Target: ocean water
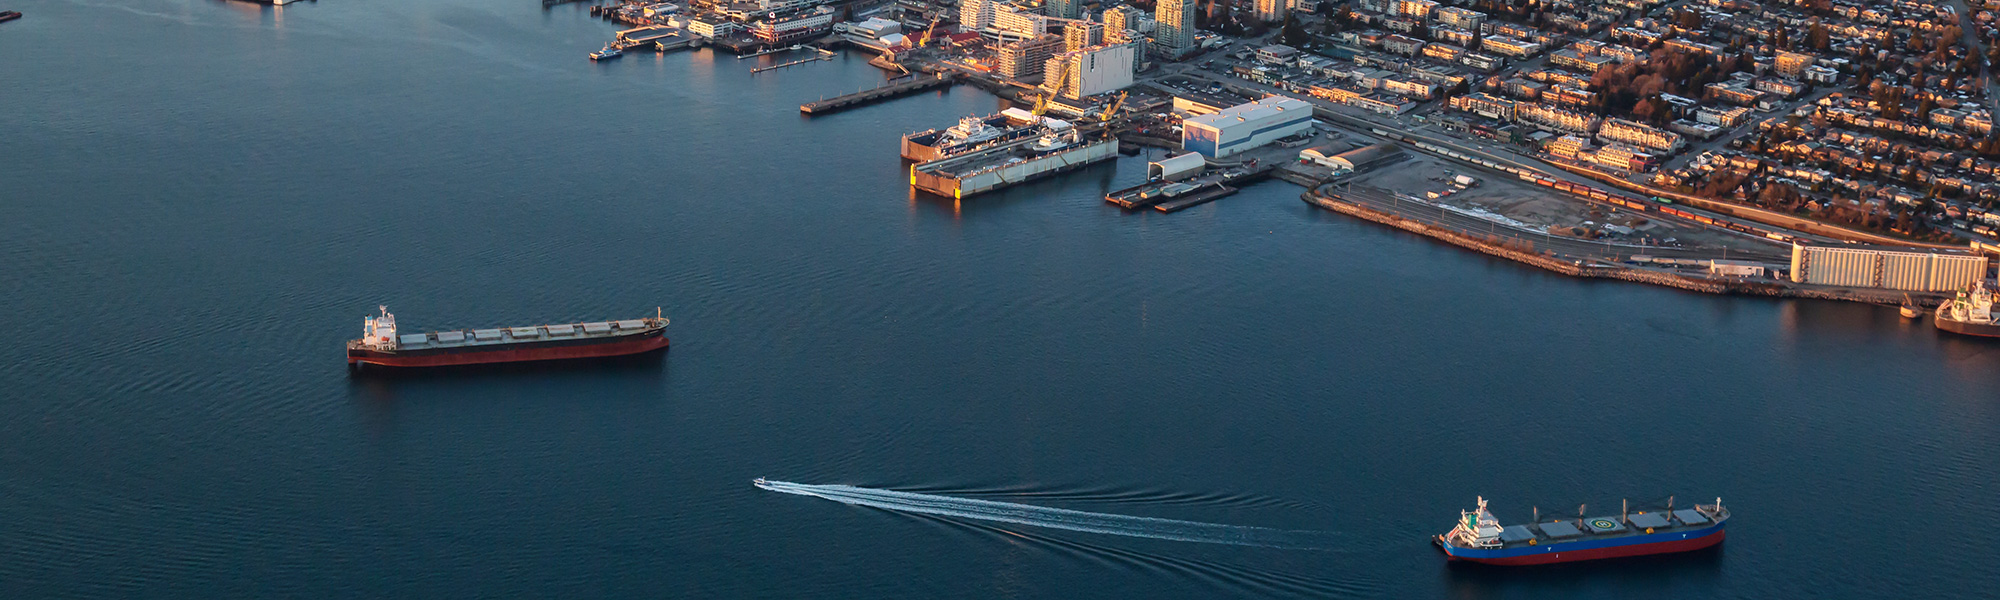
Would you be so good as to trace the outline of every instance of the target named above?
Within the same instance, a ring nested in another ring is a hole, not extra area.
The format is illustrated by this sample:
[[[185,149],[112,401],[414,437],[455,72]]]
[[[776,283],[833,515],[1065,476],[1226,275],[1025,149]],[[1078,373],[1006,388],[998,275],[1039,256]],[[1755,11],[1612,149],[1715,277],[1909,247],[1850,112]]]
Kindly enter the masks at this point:
[[[1554,276],[1313,209],[1277,181],[1176,215],[1123,214],[1100,198],[1144,176],[1133,158],[962,202],[911,193],[895,147],[899,135],[1001,107],[974,88],[928,93],[816,119],[799,116],[798,103],[881,82],[862,54],[752,76],[749,68],[797,57],[744,60],[708,51],[586,60],[616,29],[573,4],[545,10],[529,0],[325,0],[279,8],[218,0],[27,0],[22,20],[0,25],[0,330],[12,335],[0,362],[0,597],[430,597],[1575,598],[1988,597],[2000,583],[1985,519],[2000,479],[2000,345],[1950,337],[1876,306],[1715,296]],[[1511,571],[1450,566],[1426,542],[1483,494],[1503,521],[1633,500],[1724,501],[1736,516],[1719,552]],[[674,345],[666,355],[597,365],[389,377],[350,377],[340,353],[378,303],[414,330],[633,317],[664,307]],[[1293,531],[1314,543],[1253,545],[1137,535],[1162,521],[1199,533]],[[821,487],[822,497],[757,489],[756,476]]]

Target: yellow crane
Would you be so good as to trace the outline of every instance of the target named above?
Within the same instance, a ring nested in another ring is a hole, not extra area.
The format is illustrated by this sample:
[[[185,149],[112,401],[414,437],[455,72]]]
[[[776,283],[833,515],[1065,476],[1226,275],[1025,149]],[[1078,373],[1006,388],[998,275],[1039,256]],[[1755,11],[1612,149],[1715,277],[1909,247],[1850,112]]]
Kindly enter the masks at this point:
[[[1108,122],[1117,111],[1122,107],[1122,103],[1127,96],[1127,92],[1120,92],[1098,117],[1099,122]]]
[[[1069,61],[1058,61],[1058,70],[1053,73],[1045,73],[1042,88],[1044,93],[1037,95],[1037,100],[1032,113],[1036,116],[1040,116],[1045,113],[1049,106],[1050,101],[1062,91],[1067,84]]]
[[[924,32],[917,42],[917,47],[926,47],[932,39],[937,26],[944,20],[941,16],[934,19]]]

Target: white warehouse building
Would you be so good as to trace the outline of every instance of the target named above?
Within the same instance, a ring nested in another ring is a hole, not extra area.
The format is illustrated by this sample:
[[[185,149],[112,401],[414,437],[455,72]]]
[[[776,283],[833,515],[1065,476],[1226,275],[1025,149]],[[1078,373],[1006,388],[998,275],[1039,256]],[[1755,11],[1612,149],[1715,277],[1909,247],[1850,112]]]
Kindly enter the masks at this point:
[[[1278,139],[1312,130],[1313,111],[1311,105],[1299,99],[1275,96],[1187,119],[1183,123],[1183,148],[1211,158],[1222,158],[1262,146]]]
[[[1988,257],[1968,251],[1859,245],[1794,243],[1790,277],[1792,282],[1824,285],[1881,288],[1908,291],[1945,292],[1964,288],[1984,279],[1988,266]]]

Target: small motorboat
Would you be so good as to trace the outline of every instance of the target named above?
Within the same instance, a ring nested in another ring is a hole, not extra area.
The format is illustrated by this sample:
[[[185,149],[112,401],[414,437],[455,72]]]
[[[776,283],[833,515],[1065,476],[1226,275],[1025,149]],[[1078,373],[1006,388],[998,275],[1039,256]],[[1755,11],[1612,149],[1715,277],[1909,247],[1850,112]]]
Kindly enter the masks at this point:
[[[600,51],[591,53],[589,56],[594,61],[598,61],[605,60],[622,56],[622,49],[607,45]]]
[[[1900,307],[1899,311],[1902,317],[1913,319],[1921,317],[1923,311],[1912,299],[1906,292],[1904,302]]]
[[[767,487],[769,483],[765,478],[760,477],[753,479],[753,485],[760,487]]]

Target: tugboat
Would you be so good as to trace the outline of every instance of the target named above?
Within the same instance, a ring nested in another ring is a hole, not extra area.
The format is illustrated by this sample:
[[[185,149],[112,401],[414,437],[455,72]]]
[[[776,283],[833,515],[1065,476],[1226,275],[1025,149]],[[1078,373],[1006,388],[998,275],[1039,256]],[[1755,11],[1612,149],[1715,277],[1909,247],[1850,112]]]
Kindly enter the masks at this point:
[[[608,44],[602,50],[589,54],[590,58],[594,61],[601,61],[621,57],[623,52],[621,49]]]
[[[665,349],[669,342],[663,331],[669,321],[656,310],[656,317],[626,320],[446,331],[399,335],[394,315],[380,307],[380,315],[364,318],[364,337],[347,343],[347,362],[351,370],[365,366],[398,367],[434,367],[566,359],[602,358],[646,353]]]
[[[1906,292],[1904,303],[1900,306],[1899,311],[1902,317],[1910,319],[1918,318],[1923,314],[1921,309]]]
[[[1574,519],[1541,520],[1538,508],[1531,524],[1502,526],[1487,509],[1487,502],[1480,497],[1475,511],[1462,511],[1459,521],[1451,531],[1434,537],[1433,542],[1452,560],[1498,565],[1532,565],[1691,551],[1711,547],[1723,541],[1730,512],[1721,505],[1720,497],[1711,505],[1697,504],[1694,508],[1675,510],[1670,497],[1663,512],[1631,511],[1628,504],[1618,516],[1586,517],[1582,506]]]
[[[1994,292],[1981,282],[1974,285],[1968,290],[1960,290],[1953,300],[1940,305],[1935,314],[1934,324],[1939,330],[1963,335],[1983,337],[2000,337],[2000,321],[1993,312]]]

